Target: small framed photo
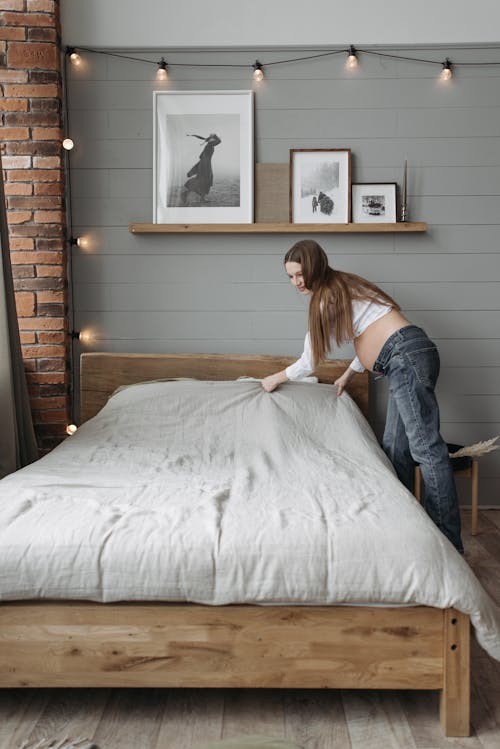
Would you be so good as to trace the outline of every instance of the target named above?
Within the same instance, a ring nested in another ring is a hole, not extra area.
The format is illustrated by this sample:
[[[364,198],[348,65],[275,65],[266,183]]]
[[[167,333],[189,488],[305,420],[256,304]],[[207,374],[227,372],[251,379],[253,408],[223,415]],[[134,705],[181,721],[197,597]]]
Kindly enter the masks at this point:
[[[253,153],[253,91],[216,91],[154,91],[154,128],[153,135],[154,153],[154,170],[153,223],[253,223],[254,172]]]
[[[349,223],[351,208],[351,149],[290,149],[290,223]]]
[[[396,183],[356,183],[352,185],[352,223],[395,223],[397,219],[396,216]]]

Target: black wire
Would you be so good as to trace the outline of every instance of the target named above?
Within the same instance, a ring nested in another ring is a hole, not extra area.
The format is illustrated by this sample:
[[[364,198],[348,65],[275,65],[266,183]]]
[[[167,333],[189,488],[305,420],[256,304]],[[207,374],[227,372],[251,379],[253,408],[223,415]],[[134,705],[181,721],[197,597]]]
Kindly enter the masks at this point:
[[[67,269],[69,297],[68,302],[71,324],[69,334],[70,383],[69,389],[70,405],[70,415],[71,423],[75,423],[75,393],[74,334],[75,324],[74,297],[73,270],[73,232],[72,209],[71,174],[71,161],[70,152],[65,151],[65,171],[66,193],[66,222],[67,226],[66,235]],[[62,67],[64,103],[64,131],[66,136],[70,136],[70,124],[67,81],[67,55],[65,55]]]
[[[140,62],[151,65],[157,65],[160,63],[153,60],[130,56],[109,51],[93,49],[84,47],[69,47],[71,49],[89,52],[99,54]],[[166,59],[165,61],[168,67],[176,66],[187,67],[207,67],[207,65],[203,63],[169,63]],[[248,68],[248,64],[209,64],[208,67],[231,67]]]
[[[152,65],[158,65],[159,63],[153,60],[125,55],[113,52],[82,47],[70,47],[71,50],[78,50],[130,60]],[[177,63],[166,62],[169,67],[212,67],[235,68],[248,68],[250,64],[244,63]],[[319,57],[347,52],[348,50],[341,49],[310,56],[264,63],[261,64],[266,66],[312,59]]]
[[[424,63],[435,65],[442,65],[444,61],[413,57],[366,49],[356,47],[356,52],[376,56],[400,60]],[[342,49],[331,50],[321,53],[294,58],[265,62],[261,63],[262,67],[310,60],[349,52],[349,48],[340,48]],[[158,65],[158,62],[147,59],[114,52],[83,47],[66,47],[66,51],[71,50],[78,50],[125,59],[152,65]],[[249,68],[252,64],[216,63],[173,63],[167,62],[168,67],[193,67],[234,68]],[[470,62],[462,62],[455,60],[449,60],[453,66],[479,66],[500,65],[500,61]],[[499,51],[500,47],[493,46],[487,48]],[[473,47],[472,49],[485,49],[481,47]],[[220,52],[220,50],[213,50],[213,52]]]
[[[141,62],[151,64],[159,64],[153,61],[131,56],[125,55],[119,53],[115,53],[110,51],[100,50],[90,48],[82,47],[69,47],[69,49],[76,51],[78,50],[83,51],[110,56]],[[68,47],[65,48],[68,54]]]
[[[305,57],[295,58],[264,63],[260,63],[265,67],[268,67],[272,65],[308,60],[314,59],[322,57],[344,53],[349,53],[350,49],[340,49],[338,50],[334,50]]]
[[[377,56],[409,61],[419,62],[433,64],[443,64],[444,60],[433,60],[397,55],[358,48],[356,48],[356,52],[361,52],[365,54],[377,55]],[[496,62],[459,62],[450,59],[450,63],[454,66],[461,66],[476,65],[480,66],[491,65],[500,65],[500,61]]]
[[[335,50],[308,56],[268,62],[262,63],[258,63],[263,67],[267,67],[280,64],[296,62],[344,53],[348,53],[349,49],[338,49],[340,50]],[[226,64],[184,63],[169,63],[169,66],[192,67],[229,67],[248,68],[249,64]]]
[[[437,61],[423,58],[416,58],[388,53],[384,53],[366,49],[356,48],[356,52],[361,52],[365,54],[373,55],[395,59],[418,62],[433,64],[442,64],[442,60]]]
[[[459,63],[453,62],[451,61],[453,65],[468,66],[476,66],[474,65],[481,66],[500,65],[500,61],[498,62],[463,62]]]

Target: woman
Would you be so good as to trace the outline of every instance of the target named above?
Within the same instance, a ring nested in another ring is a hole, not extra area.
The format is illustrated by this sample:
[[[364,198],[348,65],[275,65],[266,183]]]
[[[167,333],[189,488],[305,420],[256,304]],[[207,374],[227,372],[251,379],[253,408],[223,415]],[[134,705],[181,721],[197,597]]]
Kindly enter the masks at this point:
[[[382,447],[393,464],[399,479],[409,490],[413,492],[414,462],[419,463],[425,490],[426,511],[461,554],[463,549],[460,533],[460,518],[456,490],[447,447],[439,432],[439,411],[434,391],[440,368],[439,355],[436,347],[421,328],[414,325],[403,316],[396,302],[375,285],[356,275],[337,271],[329,267],[327,255],[316,241],[303,240],[296,243],[286,254],[284,264],[292,283],[302,295],[311,295],[309,310],[309,326],[302,357],[284,370],[263,379],[261,384],[268,393],[285,381],[299,379],[310,374],[331,350],[332,338],[338,346],[347,341],[354,340],[356,356],[348,368],[335,383],[339,396],[356,372],[366,369],[388,376],[388,408]]]
[[[182,203],[186,203],[189,192],[195,192],[204,201],[213,184],[213,174],[211,162],[215,146],[221,143],[220,139],[215,133],[211,133],[207,138],[194,134],[189,134],[190,137],[195,137],[207,143],[200,155],[199,160],[189,171],[186,175],[191,178],[187,180],[182,189],[181,194]]]

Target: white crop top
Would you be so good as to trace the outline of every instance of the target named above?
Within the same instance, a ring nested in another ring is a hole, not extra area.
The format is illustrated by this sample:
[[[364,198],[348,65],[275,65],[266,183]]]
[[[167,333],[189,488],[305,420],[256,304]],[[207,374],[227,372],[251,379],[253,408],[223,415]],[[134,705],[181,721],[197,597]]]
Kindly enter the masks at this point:
[[[379,302],[367,300],[353,300],[352,305],[353,325],[355,338],[361,335],[369,325],[385,315],[392,310],[392,306],[381,304]],[[298,380],[314,372],[314,368],[309,330],[305,336],[304,349],[302,356],[295,362],[284,370],[289,380]],[[350,368],[357,372],[362,372],[366,369],[361,363],[357,355],[350,364]]]

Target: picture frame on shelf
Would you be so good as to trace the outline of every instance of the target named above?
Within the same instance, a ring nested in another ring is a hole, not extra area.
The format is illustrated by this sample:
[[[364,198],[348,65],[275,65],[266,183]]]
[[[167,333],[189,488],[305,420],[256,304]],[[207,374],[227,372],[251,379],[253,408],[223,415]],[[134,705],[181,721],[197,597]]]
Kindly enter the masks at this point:
[[[356,183],[352,184],[352,223],[396,223],[397,219],[397,205],[396,201],[397,183],[393,182],[389,183]]]
[[[322,149],[290,149],[290,223],[339,223],[346,224],[350,222],[351,208],[351,148],[326,148]]]
[[[221,90],[217,91],[153,91],[154,124],[153,131],[153,223],[207,224],[212,223],[253,223],[254,205],[254,99],[252,91]]]

